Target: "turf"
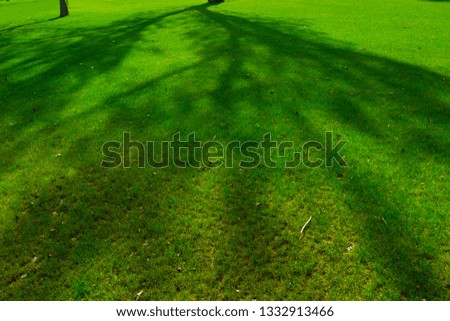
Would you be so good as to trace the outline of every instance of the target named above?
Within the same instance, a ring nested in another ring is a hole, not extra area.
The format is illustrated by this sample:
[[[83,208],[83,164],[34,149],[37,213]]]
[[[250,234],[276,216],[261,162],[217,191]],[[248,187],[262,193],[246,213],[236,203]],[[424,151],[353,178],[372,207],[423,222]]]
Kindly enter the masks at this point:
[[[59,20],[57,2],[52,0],[28,1],[0,1],[0,201],[0,300],[132,300],[142,290],[141,300],[442,300],[450,298],[449,248],[450,64],[450,6],[447,1],[291,0],[235,0],[211,6],[200,0],[148,1],[70,1],[70,16]],[[195,169],[101,168],[103,142],[121,139],[123,131],[142,141],[169,139],[176,131],[185,136],[193,131],[201,141],[261,140],[268,131],[277,141],[323,141],[326,131],[332,131],[335,139],[349,141],[342,153],[350,167],[284,169],[280,167]],[[299,232],[309,217],[313,217],[302,237]]]

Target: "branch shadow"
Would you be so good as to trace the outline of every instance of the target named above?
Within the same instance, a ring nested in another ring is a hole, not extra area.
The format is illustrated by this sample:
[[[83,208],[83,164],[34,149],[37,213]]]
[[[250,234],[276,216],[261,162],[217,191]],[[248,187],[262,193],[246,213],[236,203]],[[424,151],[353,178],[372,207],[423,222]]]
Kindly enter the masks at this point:
[[[380,299],[445,299],[448,295],[448,283],[431,265],[440,253],[430,242],[414,234],[428,222],[409,216],[413,211],[399,207],[399,202],[413,203],[414,199],[379,184],[392,178],[364,162],[366,157],[399,164],[399,173],[406,176],[408,168],[419,171],[424,162],[440,167],[448,165],[448,123],[449,115],[448,86],[444,76],[418,67],[357,51],[312,30],[308,23],[298,20],[293,23],[236,16],[222,12],[210,3],[161,14],[140,15],[99,28],[88,29],[40,40],[34,44],[14,44],[14,35],[0,34],[6,55],[1,68],[10,80],[0,88],[1,111],[12,125],[3,126],[0,133],[7,143],[1,152],[9,156],[1,161],[2,182],[6,185],[18,175],[30,172],[39,161],[52,164],[55,171],[45,182],[37,180],[19,190],[3,192],[3,196],[19,195],[11,207],[17,214],[1,233],[3,275],[0,296],[9,299],[130,299],[142,288],[146,289],[143,299],[278,299],[307,300],[344,299],[333,294],[334,288],[345,287],[336,283],[336,274],[346,274],[332,267],[354,266],[341,251],[347,243],[346,233],[354,233],[367,252],[358,263],[383,276],[387,283],[375,285],[371,292],[385,288],[395,292]],[[314,171],[301,168],[294,170],[271,169],[206,171],[171,169],[154,172],[135,169],[107,171],[98,167],[100,146],[105,141],[120,138],[123,131],[130,131],[138,139],[164,140],[178,130],[184,134],[195,131],[202,140],[215,136],[223,142],[234,140],[261,140],[263,133],[272,132],[279,138],[299,142],[322,139],[324,131],[332,129],[345,139],[391,145],[391,149],[372,155],[358,144],[348,158],[356,164],[347,173],[340,169]],[[144,42],[149,55],[168,55],[161,46],[150,43],[149,33],[172,28],[176,17],[177,27],[184,26],[182,37],[195,59],[165,71],[148,75],[146,81],[126,83],[112,79],[123,86],[109,90],[106,75],[117,76],[115,72],[140,41]],[[104,88],[95,105],[73,113],[66,111],[85,88],[96,81]],[[40,148],[50,151],[61,148],[68,162],[63,166],[51,155],[44,159],[22,160]],[[310,239],[297,241],[295,236],[312,210],[317,226],[309,232]],[[99,121],[96,128],[65,137],[73,124]],[[334,203],[325,202],[327,198],[340,200],[338,205],[350,210],[352,217],[342,218]],[[90,283],[117,290],[113,296],[91,287]],[[16,293],[38,279],[41,287]],[[163,293],[157,289],[163,284],[172,284],[171,293]],[[297,284],[305,284],[313,294],[304,294]],[[39,269],[28,261],[35,256],[39,257]],[[373,298],[373,294],[361,291],[359,299]],[[326,240],[319,239],[329,230],[336,231]],[[448,229],[435,237],[445,239]],[[124,257],[111,257],[110,252],[121,253]],[[23,55],[20,61],[13,60],[20,51]],[[322,257],[332,258],[323,267]],[[61,295],[56,292],[62,288],[70,288]],[[295,208],[299,214],[285,214]],[[58,95],[49,95],[56,86]],[[198,286],[188,288],[193,279]],[[90,275],[104,270],[97,278]],[[342,200],[335,195],[350,195]],[[281,260],[288,268],[278,267]],[[212,220],[202,223],[211,214]],[[390,224],[386,227],[380,216]],[[350,225],[340,228],[343,221]]]
[[[29,26],[34,26],[38,24],[45,23],[53,21],[60,19],[60,17],[53,17],[55,18],[51,18],[43,20],[25,24],[18,25],[16,26],[3,29],[0,29],[0,34],[17,29]]]

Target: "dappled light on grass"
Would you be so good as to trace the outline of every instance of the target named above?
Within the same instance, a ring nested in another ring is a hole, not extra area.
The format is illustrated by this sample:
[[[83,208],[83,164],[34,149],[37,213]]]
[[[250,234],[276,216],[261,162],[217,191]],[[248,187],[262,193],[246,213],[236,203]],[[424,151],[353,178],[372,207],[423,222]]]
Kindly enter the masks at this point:
[[[0,285],[3,299],[131,299],[143,289],[142,299],[312,300],[369,299],[443,299],[448,297],[448,204],[445,181],[449,154],[449,87],[446,75],[358,50],[318,32],[306,21],[262,18],[226,12],[225,7],[202,4],[171,10],[141,13],[92,28],[64,29],[57,34],[36,35],[32,42],[21,38],[20,29],[0,34],[2,58],[1,67],[9,79],[0,86],[2,120],[0,132],[6,143],[2,147],[0,195],[7,205],[0,222],[1,267],[4,272]],[[344,152],[350,168],[244,169],[121,169],[107,170],[100,168],[102,143],[120,139],[125,130],[141,141],[169,139],[174,132],[195,133],[201,140],[258,140],[268,131],[277,140],[322,141],[326,130],[332,130],[337,138],[350,141]],[[301,239],[300,229],[311,215],[314,219]]]

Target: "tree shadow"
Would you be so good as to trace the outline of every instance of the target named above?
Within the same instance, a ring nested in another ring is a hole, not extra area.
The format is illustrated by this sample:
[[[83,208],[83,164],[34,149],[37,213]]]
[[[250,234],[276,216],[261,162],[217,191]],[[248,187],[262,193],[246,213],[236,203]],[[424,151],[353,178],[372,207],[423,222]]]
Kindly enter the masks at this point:
[[[1,109],[9,124],[0,129],[6,143],[2,148],[2,182],[6,186],[18,176],[32,172],[45,176],[47,169],[35,170],[42,161],[54,170],[47,181],[37,179],[17,190],[2,192],[5,198],[17,197],[8,207],[17,214],[1,233],[3,271],[1,297],[12,299],[131,299],[142,287],[147,290],[142,298],[204,299],[341,299],[346,285],[366,287],[364,278],[358,279],[358,264],[385,279],[354,299],[444,299],[448,294],[448,280],[432,265],[440,254],[431,241],[446,239],[448,228],[427,240],[420,228],[440,228],[435,221],[415,216],[415,197],[398,191],[398,181],[365,161],[367,157],[399,167],[395,175],[408,176],[410,170],[419,173],[425,163],[440,168],[448,164],[449,86],[442,75],[417,67],[355,50],[314,31],[306,21],[286,22],[231,15],[205,4],[160,14],[140,15],[99,28],[80,30],[30,43],[14,44],[14,34],[0,33],[5,55],[0,67],[9,79],[0,87]],[[325,129],[355,143],[348,157],[352,167],[347,171],[341,168],[318,170],[257,169],[243,172],[240,168],[199,171],[195,169],[139,170],[107,170],[99,168],[101,143],[120,138],[123,131],[130,131],[136,139],[166,140],[175,132],[196,132],[199,139],[238,140],[260,140],[265,132],[272,132],[277,138],[299,142],[322,140]],[[145,81],[135,82],[115,78],[123,62],[142,41],[152,63],[171,55],[170,50],[148,36],[175,27],[184,29],[180,39],[193,57],[167,70],[151,73]],[[83,99],[83,91],[94,84],[100,86],[96,104],[70,110],[74,100]],[[315,217],[307,238],[298,240],[295,236],[311,213]],[[344,252],[348,242],[356,242],[362,252],[351,256]],[[391,147],[374,151],[365,151],[363,141]],[[86,124],[86,131],[74,134],[70,128],[77,123]],[[29,154],[44,149],[50,156],[40,160]],[[173,284],[169,295],[157,289],[162,284]],[[18,293],[33,281],[43,286]],[[65,162],[64,166],[53,155],[60,148]],[[352,216],[341,218],[337,205]],[[342,275],[344,285],[336,284],[336,274]],[[38,268],[28,262],[37,255]],[[349,274],[336,268],[353,267]],[[101,291],[118,288],[111,296]],[[121,85],[110,90],[107,85],[112,82]],[[88,286],[103,283],[100,291]],[[121,253],[124,257],[113,257],[108,253]],[[196,279],[198,286],[186,287]],[[287,268],[276,267],[282,261]]]
[[[55,18],[44,19],[46,20],[37,21],[30,23],[18,25],[16,26],[3,29],[0,29],[0,34],[6,32],[21,28],[29,26],[34,26],[38,24],[50,22],[61,18],[59,17],[53,17]]]

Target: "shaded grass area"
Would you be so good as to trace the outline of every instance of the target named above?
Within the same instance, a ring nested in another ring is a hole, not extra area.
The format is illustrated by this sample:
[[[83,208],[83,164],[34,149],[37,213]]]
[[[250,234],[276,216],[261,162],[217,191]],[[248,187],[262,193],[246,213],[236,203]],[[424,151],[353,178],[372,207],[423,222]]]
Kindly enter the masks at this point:
[[[450,101],[448,75],[360,50],[315,30],[310,20],[270,18],[240,13],[234,3],[215,6],[184,0],[179,7],[161,8],[115,19],[85,26],[75,19],[48,21],[39,26],[10,27],[0,30],[0,69],[5,78],[0,86],[1,117],[0,244],[0,298],[8,300],[66,299],[89,299],[130,300],[141,290],[143,300],[221,299],[226,300],[300,300],[383,299],[396,300],[449,299],[449,225],[448,178]],[[232,140],[260,140],[267,131],[277,140],[293,140],[299,145],[308,140],[323,140],[326,130],[332,130],[336,138],[350,141],[344,152],[350,168],[292,169],[176,169],[100,169],[101,146],[107,140],[120,140],[124,131],[131,132],[134,140],[167,140],[177,131],[185,135],[193,131],[202,141],[215,138],[225,144]],[[300,238],[300,229],[311,214],[313,218],[304,237]]]

